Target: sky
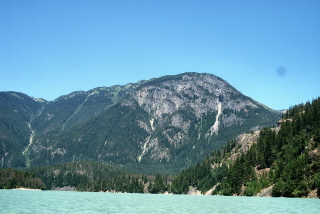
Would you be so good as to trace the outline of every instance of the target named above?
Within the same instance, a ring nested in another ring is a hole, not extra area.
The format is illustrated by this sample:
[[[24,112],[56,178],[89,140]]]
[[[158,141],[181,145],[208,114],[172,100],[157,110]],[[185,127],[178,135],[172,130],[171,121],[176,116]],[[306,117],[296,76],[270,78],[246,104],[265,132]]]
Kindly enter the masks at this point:
[[[53,1],[45,0],[0,0],[0,91],[17,91],[36,98],[43,98],[50,101],[74,91],[82,90],[86,91],[101,86],[123,85],[166,75],[174,75],[187,72],[209,73],[221,77],[242,93],[274,109],[279,110],[315,99],[320,95],[320,0],[250,0],[235,1],[209,0],[125,0],[57,0]]]

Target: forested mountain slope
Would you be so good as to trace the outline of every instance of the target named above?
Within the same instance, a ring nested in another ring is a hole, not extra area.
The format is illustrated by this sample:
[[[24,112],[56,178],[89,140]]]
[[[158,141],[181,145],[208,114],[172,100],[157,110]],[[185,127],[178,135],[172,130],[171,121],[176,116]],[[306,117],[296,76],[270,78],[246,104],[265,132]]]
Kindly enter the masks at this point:
[[[265,195],[291,197],[314,197],[318,194],[319,198],[320,180],[320,101],[319,98],[310,102],[295,106],[287,111],[279,122],[280,127],[272,128],[265,128],[258,132],[241,135],[245,140],[239,138],[232,141],[225,147],[221,150],[213,152],[203,163],[191,167],[181,172],[172,183],[172,191],[176,193],[187,193],[190,185],[195,187],[203,192],[205,192],[214,187],[213,194],[234,195]]]
[[[0,170],[0,188],[12,188],[23,187],[49,189],[55,189],[67,186],[67,190],[91,191],[131,192],[142,193],[162,193],[166,191],[170,193],[186,194],[195,189],[207,194],[258,196],[307,197],[319,197],[320,179],[320,99],[292,107],[284,114],[276,127],[268,128],[239,135],[221,149],[213,151],[203,162],[185,169],[176,176],[169,176],[158,175],[149,176],[129,173],[120,168],[104,163],[77,161],[50,166],[35,167],[28,172],[9,169]]]
[[[0,92],[0,159],[0,168],[21,167],[26,167],[26,159],[24,155],[25,148],[27,148],[30,142],[30,136],[32,136],[33,132],[31,129],[31,124],[38,115],[40,110],[46,103],[46,101],[40,99],[36,100],[24,94],[16,92]]]
[[[136,172],[144,172],[150,174],[158,172],[172,174],[177,173],[182,169],[203,159],[214,149],[220,148],[225,145],[227,141],[244,132],[253,131],[275,123],[278,119],[279,113],[270,109],[242,94],[219,77],[209,74],[185,73],[180,75],[166,76],[123,86],[104,87],[96,88],[86,92],[80,91],[63,96],[51,102],[31,98],[25,95],[16,97],[20,93],[6,92],[1,92],[1,115],[6,115],[6,120],[0,120],[0,148],[1,168],[14,167],[29,167],[85,160],[95,161],[114,164]],[[15,110],[22,108],[27,105],[27,117],[24,112]],[[13,101],[11,106],[5,98],[9,96]],[[19,135],[15,134],[15,130],[25,130]],[[20,140],[10,140],[18,135]]]

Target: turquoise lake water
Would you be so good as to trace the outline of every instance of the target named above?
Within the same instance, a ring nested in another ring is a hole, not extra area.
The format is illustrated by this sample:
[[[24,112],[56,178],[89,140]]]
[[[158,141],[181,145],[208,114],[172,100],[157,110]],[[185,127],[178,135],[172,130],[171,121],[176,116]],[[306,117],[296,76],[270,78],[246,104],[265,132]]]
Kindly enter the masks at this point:
[[[0,190],[0,213],[167,213],[165,214],[174,213],[271,213],[301,213],[305,214],[309,213],[320,214],[320,199],[275,198],[243,197],[209,196],[173,195],[134,194],[108,193],[78,192],[46,191],[3,190]]]

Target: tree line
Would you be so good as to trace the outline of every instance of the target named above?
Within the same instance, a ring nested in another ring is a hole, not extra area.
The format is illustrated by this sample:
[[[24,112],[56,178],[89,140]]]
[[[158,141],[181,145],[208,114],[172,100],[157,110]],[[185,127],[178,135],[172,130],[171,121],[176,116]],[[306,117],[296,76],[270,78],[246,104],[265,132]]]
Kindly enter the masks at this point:
[[[257,142],[250,147],[247,152],[242,151],[234,161],[229,161],[230,152],[239,146],[234,139],[221,149],[213,151],[203,162],[183,170],[177,176],[166,176],[158,174],[151,176],[136,174],[132,174],[112,165],[90,162],[76,162],[47,167],[38,167],[29,172],[7,169],[0,171],[0,188],[14,188],[22,186],[31,188],[50,189],[65,186],[74,186],[79,191],[104,191],[146,193],[161,193],[168,192],[178,194],[186,194],[192,186],[204,193],[215,186],[213,194],[228,195],[243,195],[250,196],[257,195],[263,188],[272,187],[271,195],[277,197],[305,197],[313,190],[320,188],[320,100],[319,98],[309,102],[292,107],[282,115],[279,126],[261,129]]]
[[[42,180],[38,177],[37,178],[36,174],[28,171],[21,171],[21,170],[6,168],[8,169],[0,169],[0,189],[11,189],[20,188],[41,189],[46,189],[46,187]]]
[[[245,195],[250,196],[255,195],[260,192],[263,188],[273,186],[272,192],[272,196],[281,197],[300,197],[307,196],[310,191],[320,188],[320,156],[319,152],[320,140],[320,102],[319,98],[305,104],[301,104],[290,108],[282,117],[280,128],[273,127],[261,129],[257,144],[252,145],[247,153],[242,152],[234,162],[226,163],[222,161],[226,159],[230,151],[237,146],[234,142],[230,142],[221,150],[213,152],[203,163],[188,169],[180,173],[173,182],[177,187],[177,193],[185,193],[190,185],[202,191],[206,191],[216,185],[215,191],[212,194],[233,195]],[[218,166],[213,169],[213,164]]]

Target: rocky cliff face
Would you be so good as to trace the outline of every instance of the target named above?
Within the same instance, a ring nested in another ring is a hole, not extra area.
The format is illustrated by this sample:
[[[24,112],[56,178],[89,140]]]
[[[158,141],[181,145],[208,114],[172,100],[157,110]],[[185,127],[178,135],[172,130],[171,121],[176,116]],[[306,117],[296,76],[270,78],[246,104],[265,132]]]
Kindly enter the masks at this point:
[[[144,122],[138,121],[139,126],[148,132],[149,136],[140,145],[142,153],[139,157],[139,162],[143,158],[144,154],[150,150],[152,158],[160,160],[163,159],[170,160],[170,150],[166,147],[159,146],[159,139],[154,134],[162,128],[162,136],[169,142],[170,146],[177,148],[189,143],[190,139],[189,133],[197,129],[196,138],[191,140],[195,142],[200,139],[210,141],[211,136],[219,134],[219,129],[240,125],[247,119],[236,114],[239,112],[247,112],[261,108],[258,103],[244,96],[226,82],[216,76],[208,74],[192,74],[188,73],[173,77],[168,77],[160,80],[156,79],[147,83],[131,93],[129,97],[149,114],[149,121]],[[128,100],[124,100],[122,105],[127,105],[131,107],[133,102],[128,102]],[[258,127],[254,126],[250,129],[255,129]],[[226,112],[233,112],[223,114],[224,110]],[[203,125],[205,119],[205,128]],[[191,149],[197,145],[193,145]]]
[[[123,86],[106,87],[98,88],[85,92],[75,92],[57,99],[38,109],[39,113],[30,123],[30,132],[31,140],[23,150],[30,164],[39,165],[84,159],[115,163],[137,171],[146,170],[163,170],[169,173],[174,173],[186,166],[202,159],[212,150],[221,147],[229,140],[241,133],[256,129],[276,123],[278,113],[267,108],[242,94],[219,77],[210,74],[187,73],[179,75],[162,77]]]

